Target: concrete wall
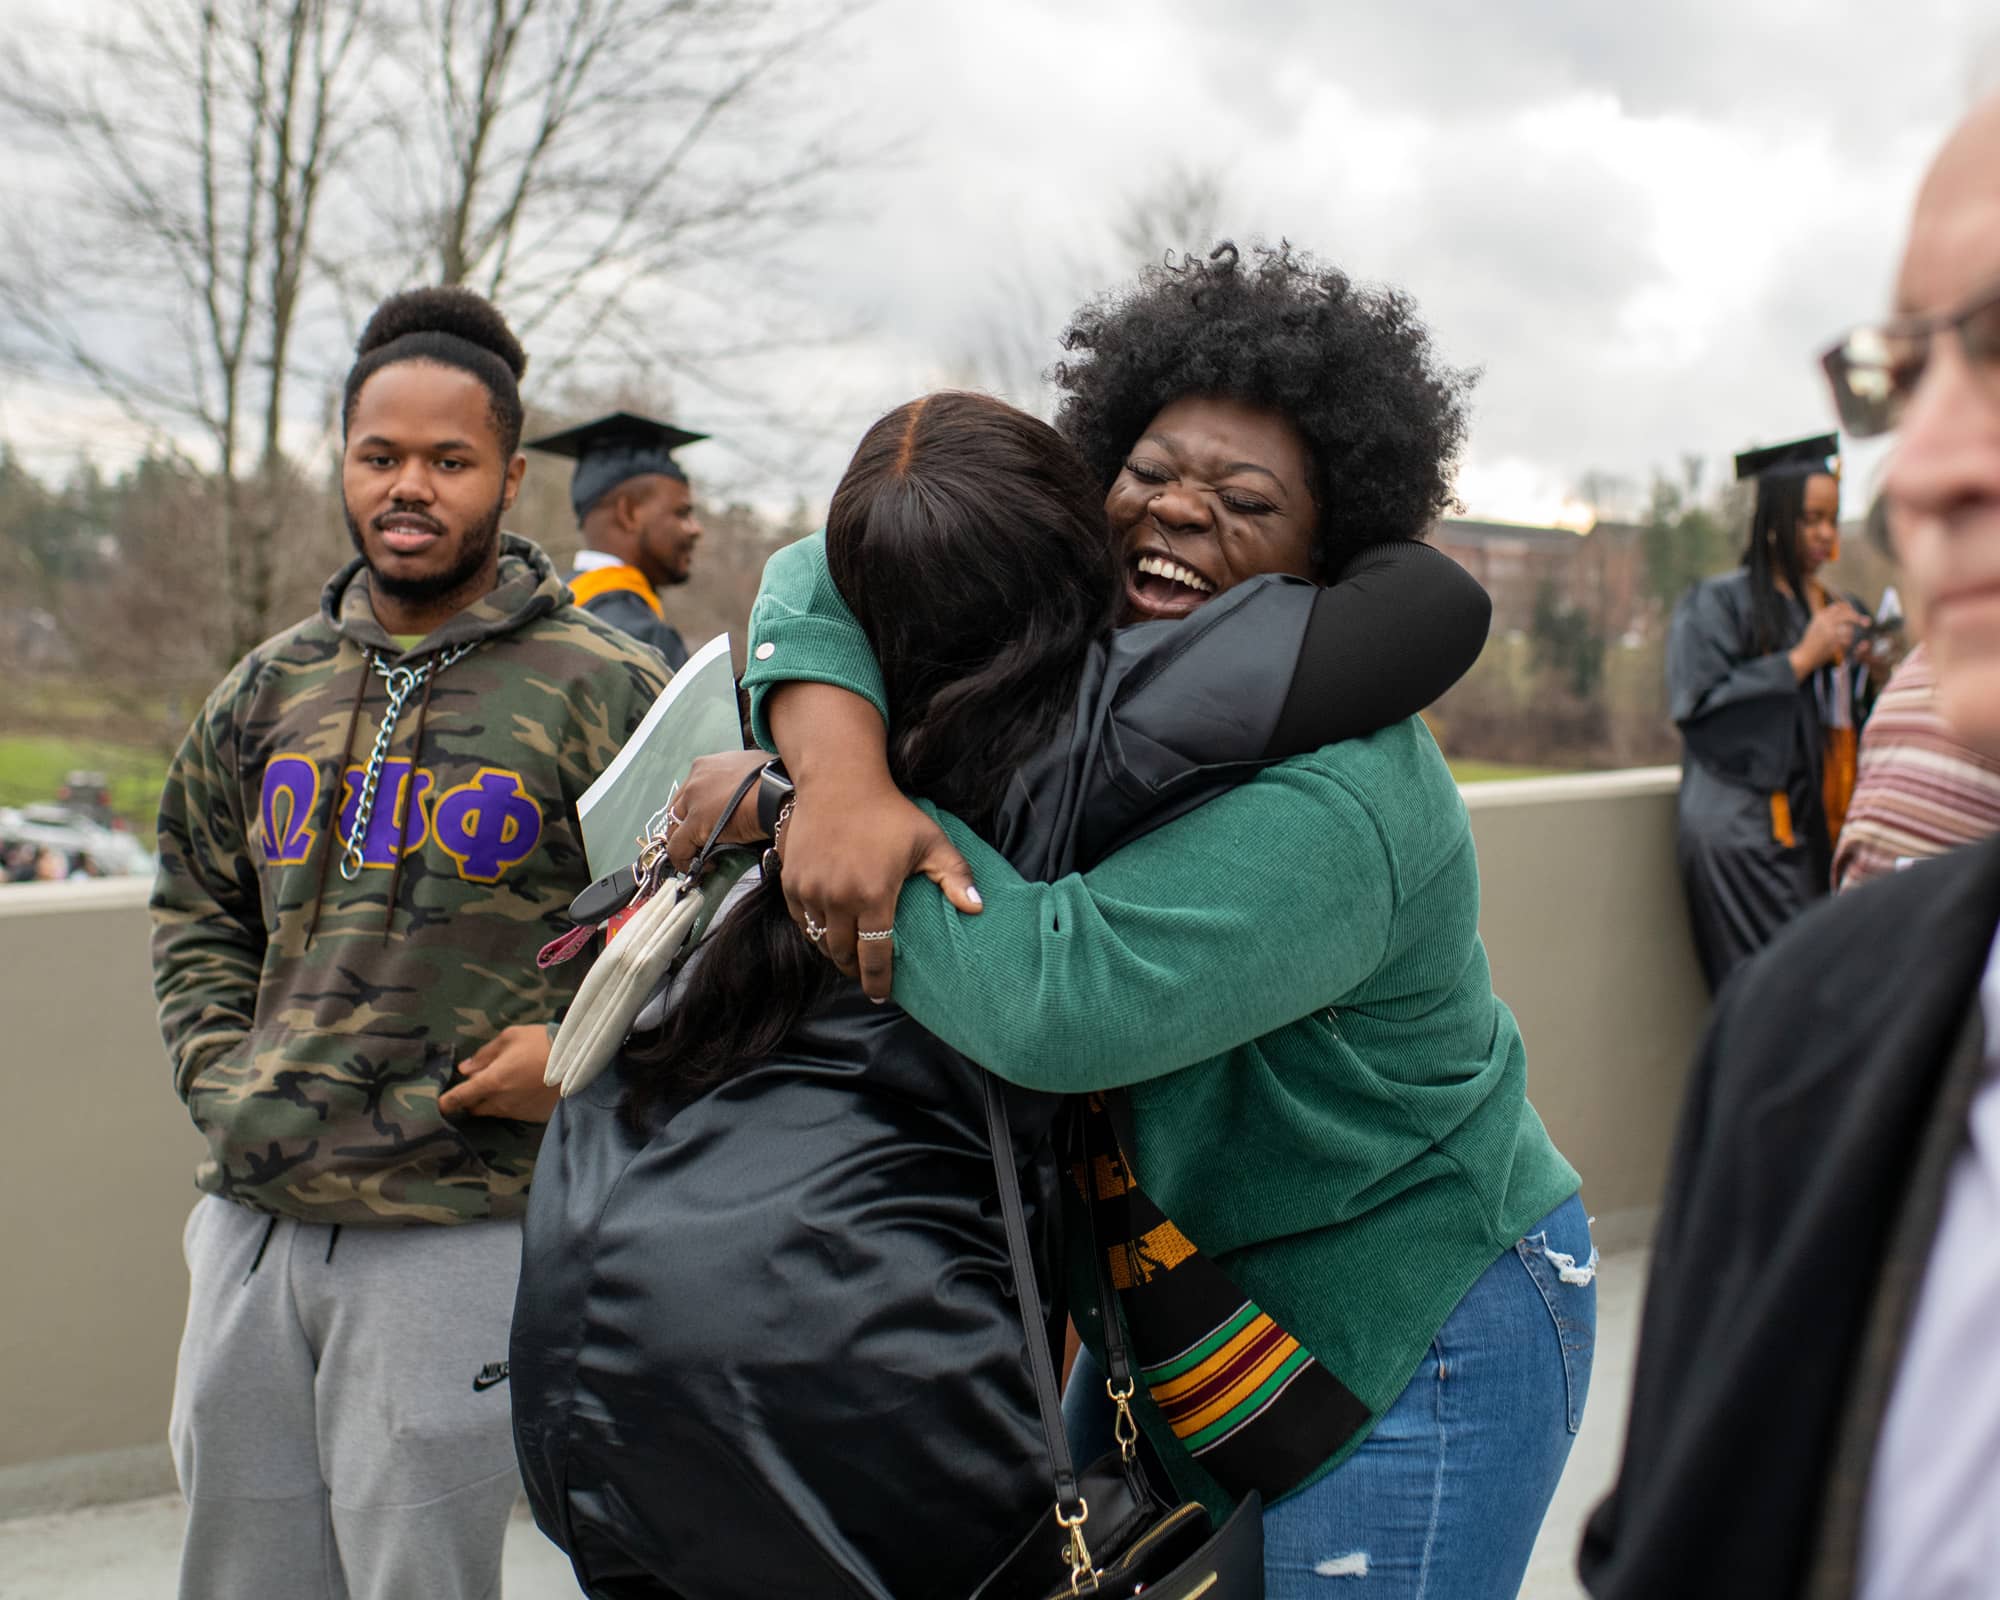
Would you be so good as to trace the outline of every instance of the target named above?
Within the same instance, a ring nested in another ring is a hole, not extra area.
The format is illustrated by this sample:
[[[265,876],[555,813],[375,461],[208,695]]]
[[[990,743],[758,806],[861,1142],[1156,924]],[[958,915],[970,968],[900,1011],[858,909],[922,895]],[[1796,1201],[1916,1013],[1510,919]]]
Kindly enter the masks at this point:
[[[1481,930],[1491,958],[1496,992],[1513,1008],[1527,1044],[1530,1096],[1558,1144],[1584,1177],[1584,1199],[1598,1219],[1600,1243],[1615,1249],[1644,1241],[1662,1184],[1683,1084],[1709,998],[1694,957],[1674,856],[1674,808],[1679,769],[1661,768],[1584,776],[1465,786],[1482,868]]]
[[[10,1128],[0,1172],[0,1283],[0,1516],[171,1488],[163,1445],[187,1281],[179,1247],[201,1143],[174,1094],[151,1000],[145,882],[0,887],[0,1057]]]
[[[172,1092],[150,998],[143,883],[0,888],[0,997],[12,1138],[0,1174],[5,1303],[0,1312],[0,1516],[171,1489],[164,1440],[186,1283],[179,1245],[200,1144]],[[1672,806],[1677,773],[1667,770],[1467,787],[1483,870],[1482,922],[1498,990],[1516,1011],[1528,1043],[1531,1093],[1558,1143],[1582,1173],[1603,1241],[1614,1247],[1641,1239],[1657,1197],[1684,1073],[1707,1000],[1692,961],[1673,863]]]

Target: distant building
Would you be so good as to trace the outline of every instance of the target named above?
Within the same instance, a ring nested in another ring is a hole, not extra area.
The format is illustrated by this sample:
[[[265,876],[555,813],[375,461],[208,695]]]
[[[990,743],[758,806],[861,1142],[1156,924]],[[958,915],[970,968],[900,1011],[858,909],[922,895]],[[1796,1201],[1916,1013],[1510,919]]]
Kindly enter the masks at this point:
[[[1559,610],[1581,610],[1591,617],[1595,632],[1609,644],[1648,631],[1656,612],[1646,593],[1642,526],[1600,521],[1586,533],[1567,528],[1466,519],[1441,519],[1430,541],[1465,567],[1487,590],[1493,601],[1492,632],[1497,637],[1531,630],[1539,599],[1547,586]]]

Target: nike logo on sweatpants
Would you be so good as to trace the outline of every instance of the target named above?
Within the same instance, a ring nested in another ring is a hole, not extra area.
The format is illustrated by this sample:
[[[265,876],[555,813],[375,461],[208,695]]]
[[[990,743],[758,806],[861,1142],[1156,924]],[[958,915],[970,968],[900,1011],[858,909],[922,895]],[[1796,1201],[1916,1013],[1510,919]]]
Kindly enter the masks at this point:
[[[508,1361],[487,1363],[472,1381],[472,1387],[475,1392],[482,1392],[508,1380],[510,1370]]]

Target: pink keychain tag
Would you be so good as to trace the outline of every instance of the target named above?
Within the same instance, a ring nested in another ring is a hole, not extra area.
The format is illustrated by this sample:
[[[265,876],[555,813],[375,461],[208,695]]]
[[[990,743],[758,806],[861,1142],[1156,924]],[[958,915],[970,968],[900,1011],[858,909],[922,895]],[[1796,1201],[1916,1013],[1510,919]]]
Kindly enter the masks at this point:
[[[539,951],[536,959],[538,968],[545,970],[569,961],[585,949],[597,932],[595,925],[581,925],[549,942]]]

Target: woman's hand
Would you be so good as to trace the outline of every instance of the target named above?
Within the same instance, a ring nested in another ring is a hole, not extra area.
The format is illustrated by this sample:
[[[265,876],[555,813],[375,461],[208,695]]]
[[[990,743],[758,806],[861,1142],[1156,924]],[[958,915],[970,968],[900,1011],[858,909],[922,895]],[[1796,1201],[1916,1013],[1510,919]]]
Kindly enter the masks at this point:
[[[957,910],[976,914],[982,906],[968,866],[941,828],[900,793],[889,773],[883,722],[868,700],[832,685],[801,681],[771,691],[766,707],[770,731],[796,787],[793,808],[778,842],[782,887],[793,919],[822,952],[878,1002],[889,998],[893,982],[893,928],[896,903],[905,879],[919,873],[932,879]]]
[[[1844,600],[1832,600],[1814,614],[1805,633],[1789,653],[1795,675],[1801,682],[1819,668],[1841,659],[1866,621],[1862,614]]]
[[[1910,647],[1899,629],[1874,633],[1855,648],[1857,659],[1865,664],[1872,684],[1878,691],[1884,687],[1907,655]]]
[[[757,770],[771,759],[761,751],[742,751],[698,757],[673,800],[667,833],[668,855],[676,871],[684,871],[713,830],[722,809],[736,793],[746,773]],[[743,797],[720,837],[723,844],[750,845],[762,842],[765,836],[759,825],[755,786]]]
[[[817,946],[847,976],[858,979],[871,1000],[887,1000],[893,985],[893,938],[862,935],[892,933],[898,896],[908,877],[928,876],[960,912],[977,913],[982,905],[966,861],[935,821],[906,799],[886,777],[857,772],[828,772],[800,783],[780,844],[781,886],[793,918]]]

